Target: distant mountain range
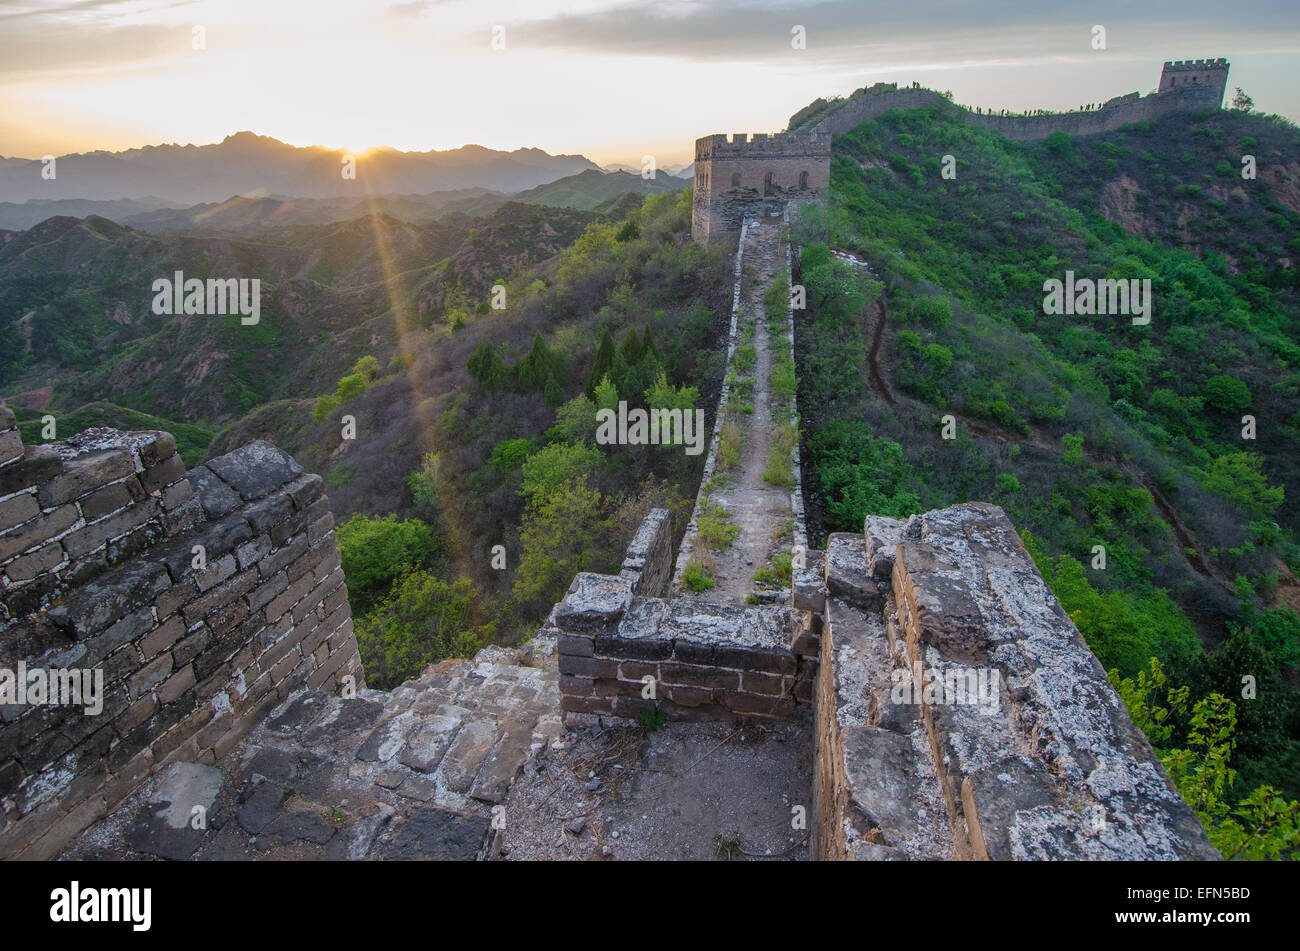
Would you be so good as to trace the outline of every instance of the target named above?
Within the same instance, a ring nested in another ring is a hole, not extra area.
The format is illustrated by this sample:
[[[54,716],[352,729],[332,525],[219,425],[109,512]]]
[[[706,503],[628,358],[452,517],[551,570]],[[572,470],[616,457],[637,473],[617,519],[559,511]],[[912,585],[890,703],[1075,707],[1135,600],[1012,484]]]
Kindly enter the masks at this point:
[[[344,151],[315,146],[303,148],[245,131],[228,136],[221,143],[201,146],[167,144],[113,152],[76,153],[57,157],[54,178],[42,178],[43,162],[39,159],[0,158],[0,202],[21,202],[33,199],[147,200],[181,206],[223,201],[233,196],[268,197],[357,198],[366,195],[418,194],[475,187],[507,192],[520,191],[599,166],[580,155],[553,155],[536,148],[523,148],[508,152],[472,145],[445,151],[407,152],[383,148],[357,156],[355,180],[343,178]]]
[[[55,216],[86,217],[95,215],[138,230],[153,233],[196,231],[242,234],[260,229],[294,225],[314,225],[345,221],[371,214],[385,214],[416,225],[425,225],[448,213],[461,212],[474,217],[490,214],[509,200],[541,205],[603,211],[602,204],[627,192],[644,195],[684,188],[689,182],[662,172],[653,179],[642,179],[639,174],[589,169],[513,194],[478,187],[413,194],[321,198],[263,197],[234,196],[222,201],[181,206],[155,197],[106,201],[79,199],[30,200],[22,203],[0,202],[0,230],[25,230]]]

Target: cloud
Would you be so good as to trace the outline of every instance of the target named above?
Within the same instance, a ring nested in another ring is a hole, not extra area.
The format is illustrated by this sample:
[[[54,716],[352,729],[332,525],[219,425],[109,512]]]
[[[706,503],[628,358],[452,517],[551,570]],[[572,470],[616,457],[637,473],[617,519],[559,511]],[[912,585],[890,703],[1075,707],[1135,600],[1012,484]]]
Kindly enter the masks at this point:
[[[595,11],[534,19],[513,29],[524,45],[598,54],[653,57],[695,62],[743,62],[844,67],[923,61],[990,62],[1087,55],[1093,23],[1108,26],[1111,49],[1148,52],[1151,47],[1168,47],[1169,16],[1177,16],[1183,38],[1169,56],[1232,55],[1237,40],[1277,43],[1284,34],[1293,45],[1300,36],[1300,12],[1292,0],[1269,0],[1252,6],[1249,17],[1239,8],[1208,0],[1187,0],[1167,12],[1115,0],[1090,5],[1086,12],[1047,8],[1035,0],[1002,0],[977,7],[956,4],[949,0],[892,0],[888,3],[836,0],[809,3],[727,0],[670,4],[657,0],[637,0]],[[794,51],[790,46],[793,26],[802,25],[807,33],[807,51]],[[1184,49],[1185,40],[1209,39],[1212,49]],[[791,58],[797,55],[817,62],[800,64]]]

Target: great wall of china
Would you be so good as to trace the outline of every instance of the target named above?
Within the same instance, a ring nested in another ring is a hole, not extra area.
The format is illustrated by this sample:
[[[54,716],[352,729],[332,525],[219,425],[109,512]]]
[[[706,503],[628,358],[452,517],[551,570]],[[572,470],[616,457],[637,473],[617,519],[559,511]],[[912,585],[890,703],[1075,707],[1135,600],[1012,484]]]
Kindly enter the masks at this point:
[[[534,639],[520,649],[488,648],[472,660],[445,661],[390,692],[366,689],[323,482],[262,441],[186,471],[169,434],[90,430],[60,443],[24,447],[12,413],[0,406],[0,669],[89,670],[103,678],[102,710],[18,702],[0,707],[0,858],[706,858],[738,823],[768,857],[831,859],[1211,859],[1219,857],[998,507],[974,502],[899,520],[868,516],[860,534],[831,534],[823,551],[806,551],[796,443],[792,489],[762,479],[771,434],[796,407],[772,401],[772,368],[794,337],[793,318],[762,320],[763,290],[792,264],[785,220],[829,184],[830,137],[928,90],[855,96],[816,116],[811,132],[697,142],[695,237],[737,242],[728,370],[695,514],[678,553],[664,510],[644,520],[617,575],[579,574]],[[1080,117],[969,117],[1014,137],[1042,137],[1068,118],[1077,134],[1173,109],[1204,108],[1221,72],[1165,66],[1170,88]],[[704,548],[699,519],[707,502],[720,506],[740,529],[712,561],[713,589],[686,590],[684,569]],[[780,550],[794,552],[788,589],[756,591],[753,573]],[[718,451],[728,421],[740,428],[740,462],[719,472]],[[753,413],[736,413],[733,385],[751,378]],[[753,340],[754,363],[737,364],[739,341]]]

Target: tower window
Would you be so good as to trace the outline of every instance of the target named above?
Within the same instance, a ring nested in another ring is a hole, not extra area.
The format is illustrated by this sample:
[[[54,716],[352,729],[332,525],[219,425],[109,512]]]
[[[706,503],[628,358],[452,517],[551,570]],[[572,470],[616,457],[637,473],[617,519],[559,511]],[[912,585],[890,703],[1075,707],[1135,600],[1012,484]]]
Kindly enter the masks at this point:
[[[799,188],[805,191],[808,187],[808,173],[805,171],[801,171],[799,177]]]
[[[739,187],[741,184],[741,174],[738,172],[732,174],[731,181],[731,187]]]

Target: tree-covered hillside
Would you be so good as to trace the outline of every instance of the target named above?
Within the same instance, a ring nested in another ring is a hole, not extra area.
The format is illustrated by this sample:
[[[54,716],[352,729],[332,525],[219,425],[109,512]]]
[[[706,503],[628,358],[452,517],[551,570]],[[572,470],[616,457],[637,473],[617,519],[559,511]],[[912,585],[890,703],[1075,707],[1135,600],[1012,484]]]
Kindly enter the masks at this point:
[[[1300,705],[1296,701],[1300,549],[1300,297],[1297,129],[1283,122],[1224,111],[1176,117],[1084,139],[1055,134],[1042,143],[1019,144],[965,125],[957,108],[948,106],[886,114],[835,140],[829,208],[805,214],[797,230],[809,306],[798,326],[805,469],[814,531],[859,531],[867,512],[904,515],[967,500],[991,500],[1006,509],[1057,595],[1106,667],[1135,678],[1156,656],[1195,699],[1217,693],[1236,700],[1237,745],[1232,762],[1246,791],[1264,782],[1300,796]],[[1065,281],[1069,270],[1078,278],[1150,279],[1153,299],[1150,323],[1135,324],[1130,316],[1046,315],[1045,281]],[[1175,728],[1173,742],[1186,742],[1192,730],[1190,706]],[[1259,177],[1242,179],[1242,155],[1254,155]],[[1243,695],[1245,676],[1254,677],[1255,699]],[[883,286],[888,318],[875,303]]]
[[[653,505],[669,506],[679,535],[685,526],[704,460],[677,447],[596,446],[596,411],[624,400],[633,405],[706,409],[711,417],[723,370],[728,305],[725,255],[690,241],[690,192],[648,197],[620,221],[594,220],[568,248],[542,262],[501,270],[499,308],[492,306],[493,292],[450,294],[408,324],[395,349],[366,354],[336,377],[320,379],[308,398],[266,404],[217,436],[214,453],[262,436],[290,449],[306,468],[323,473],[340,526],[344,563],[367,675],[380,684],[398,683],[444,655],[464,655],[489,638],[514,643],[533,632],[579,570],[615,570],[632,534]],[[346,418],[355,422],[353,438],[345,438]]]

